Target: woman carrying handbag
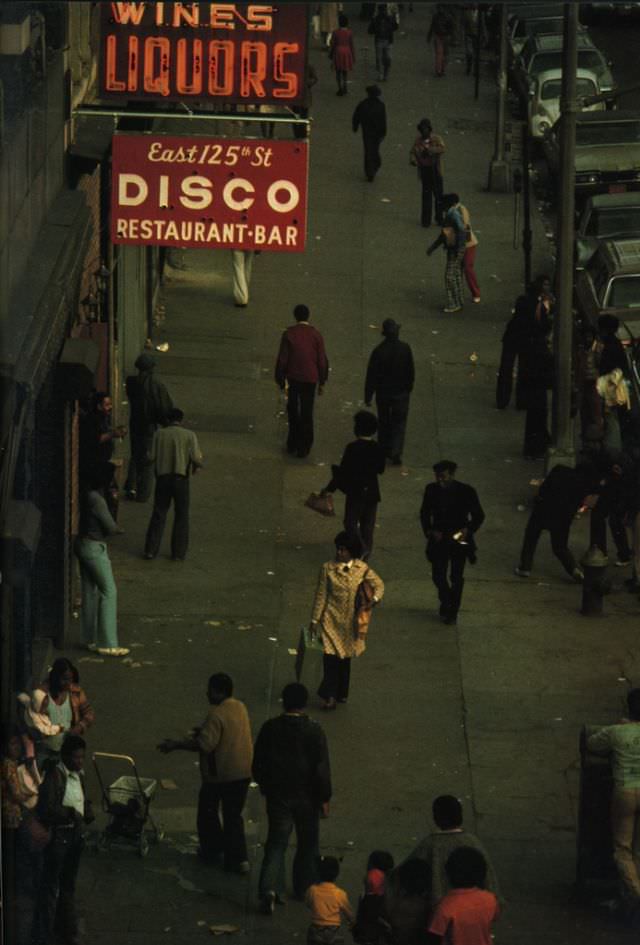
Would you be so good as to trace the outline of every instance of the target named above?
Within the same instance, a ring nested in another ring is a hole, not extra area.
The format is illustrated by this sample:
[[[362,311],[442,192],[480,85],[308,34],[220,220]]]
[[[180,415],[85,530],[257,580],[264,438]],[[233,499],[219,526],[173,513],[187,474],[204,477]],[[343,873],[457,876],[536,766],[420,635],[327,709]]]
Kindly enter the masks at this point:
[[[323,678],[317,693],[322,698],[322,709],[335,711],[338,703],[346,703],[349,691],[351,659],[363,654],[372,609],[384,596],[384,582],[359,556],[362,552],[362,544],[358,537],[342,532],[335,537],[336,559],[323,564],[320,571],[312,613],[310,629],[313,634],[321,634],[323,646]]]

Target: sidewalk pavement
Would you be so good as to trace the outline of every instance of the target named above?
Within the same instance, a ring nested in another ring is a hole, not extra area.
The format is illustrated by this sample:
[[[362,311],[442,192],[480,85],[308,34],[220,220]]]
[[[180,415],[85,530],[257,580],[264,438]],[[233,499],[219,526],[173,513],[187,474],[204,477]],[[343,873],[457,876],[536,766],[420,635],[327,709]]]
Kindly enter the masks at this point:
[[[399,861],[431,827],[430,803],[437,793],[455,793],[464,799],[467,826],[477,831],[491,852],[508,902],[496,941],[521,945],[605,945],[633,940],[599,913],[573,903],[579,763],[578,736],[581,724],[616,719],[628,682],[638,678],[636,648],[637,602],[621,592],[606,599],[607,618],[591,621],[579,616],[580,589],[566,580],[543,538],[532,578],[525,583],[512,575],[524,529],[529,482],[543,467],[521,459],[524,416],[494,409],[494,392],[502,329],[522,284],[522,254],[513,248],[513,197],[485,192],[493,142],[495,87],[488,65],[483,65],[480,99],[474,102],[472,79],[465,77],[462,50],[454,50],[446,80],[432,78],[432,53],[425,43],[429,8],[415,3],[413,13],[404,13],[384,94],[390,122],[381,171],[373,185],[363,181],[361,140],[350,131],[351,112],[375,75],[372,42],[353,15],[358,60],[346,97],[337,98],[327,56],[316,47],[310,55],[321,79],[314,90],[308,245],[305,255],[264,254],[256,260],[249,308],[233,308],[230,252],[187,252],[188,270],[168,277],[163,295],[167,316],[154,341],[170,343],[157,368],[202,444],[207,468],[192,482],[192,539],[186,563],[140,558],[151,505],[125,504],[121,512],[126,534],[111,545],[119,592],[120,640],[132,648],[132,662],[105,662],[77,653],[83,683],[97,711],[89,749],[132,754],[143,776],[174,781],[177,789],[159,789],[151,807],[166,836],[143,860],[134,851],[86,852],[78,891],[89,945],[191,944],[210,939],[209,925],[231,923],[243,940],[266,945],[303,941],[307,922],[304,906],[292,902],[269,919],[256,913],[256,886],[266,828],[262,801],[253,788],[246,811],[252,873],[245,879],[200,866],[195,856],[196,756],[158,754],[155,744],[186,731],[206,713],[205,682],[213,671],[228,671],[256,729],[278,710],[279,689],[293,677],[291,649],[309,615],[318,566],[330,556],[341,519],[324,520],[302,506],[307,493],[322,486],[351,436],[351,417],[362,402],[365,367],[385,316],[397,319],[414,352],[417,373],[403,466],[385,471],[372,565],[386,581],[385,602],[374,618],[367,654],[354,665],[352,699],[338,713],[321,718],[330,742],[335,793],[330,817],[322,826],[322,851],[343,856],[341,882],[356,902],[369,851],[386,847]],[[459,462],[459,478],[476,486],[487,515],[475,568],[469,568],[458,628],[440,624],[417,515],[433,462],[444,457]],[[437,231],[419,226],[419,185],[407,158],[418,120],[427,115],[446,140],[445,190],[456,190],[469,208],[480,243],[477,264],[483,302],[453,316],[444,314],[443,255],[424,256]],[[313,321],[325,336],[332,372],[316,411],[316,443],[307,461],[284,454],[285,424],[272,372],[279,336],[300,300],[310,305]],[[550,266],[542,224],[535,219],[535,272]],[[586,524],[579,524],[572,535],[576,551],[586,547]],[[315,691],[320,665],[309,664],[302,679]],[[314,698],[309,714],[320,719]]]

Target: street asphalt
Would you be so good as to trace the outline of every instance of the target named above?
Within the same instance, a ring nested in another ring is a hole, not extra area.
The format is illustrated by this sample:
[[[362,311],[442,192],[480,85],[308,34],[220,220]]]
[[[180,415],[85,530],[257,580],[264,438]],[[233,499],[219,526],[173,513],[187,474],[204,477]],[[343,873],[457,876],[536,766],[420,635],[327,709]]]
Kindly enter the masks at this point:
[[[464,72],[462,47],[453,48],[446,79],[434,79],[432,53],[425,43],[429,7],[416,3],[401,19],[390,77],[383,89],[389,123],[381,171],[373,184],[364,181],[361,140],[351,132],[351,112],[375,76],[372,42],[353,15],[357,61],[346,97],[337,97],[329,60],[316,42],[310,56],[321,79],[313,91],[308,238],[305,254],[263,254],[256,260],[249,307],[233,307],[230,252],[187,251],[187,271],[169,270],[154,344],[169,342],[169,352],[158,355],[158,372],[200,439],[207,466],[192,482],[191,544],[185,564],[170,561],[167,538],[157,561],[141,559],[150,505],[122,504],[121,521],[126,533],[110,543],[119,592],[120,641],[133,649],[131,662],[107,661],[70,649],[96,713],[88,748],[134,756],[141,776],[162,780],[150,809],[165,835],[143,860],[133,849],[85,852],[77,894],[88,945],[184,945],[211,940],[210,926],[233,925],[229,940],[278,945],[304,941],[307,916],[303,904],[291,902],[270,918],[257,914],[256,889],[266,825],[262,799],[252,788],[246,812],[252,870],[245,878],[200,865],[195,855],[196,755],[156,752],[159,740],[183,734],[206,713],[206,680],[213,671],[230,672],[255,728],[279,711],[278,692],[291,678],[298,631],[308,620],[319,564],[331,557],[340,519],[324,519],[302,506],[310,490],[322,488],[351,435],[351,416],[362,404],[365,367],[385,317],[396,318],[415,355],[417,380],[411,406],[403,465],[385,471],[372,565],[386,583],[385,601],[373,618],[367,653],[354,665],[350,704],[325,717],[313,697],[309,713],[324,725],[330,745],[334,786],[330,818],[322,824],[322,850],[343,857],[340,881],[356,903],[369,851],[388,848],[399,861],[431,827],[431,799],[452,792],[464,800],[466,821],[491,851],[507,903],[495,937],[499,945],[613,945],[637,940],[593,904],[578,902],[574,894],[580,727],[618,718],[628,684],[637,681],[638,602],[618,588],[606,601],[603,619],[580,616],[580,589],[566,579],[543,537],[530,580],[514,577],[532,479],[542,476],[543,466],[521,458],[524,415],[495,409],[494,393],[502,330],[522,284],[522,251],[514,246],[514,197],[485,190],[494,141],[496,86],[489,63],[483,63],[479,99]],[[468,207],[479,239],[477,266],[483,300],[455,315],[444,315],[443,255],[424,255],[437,230],[419,227],[419,185],[407,159],[418,121],[427,115],[446,140],[445,190],[457,190]],[[459,463],[458,478],[476,487],[488,517],[478,536],[478,564],[469,568],[458,627],[440,624],[417,513],[434,462],[444,457]],[[316,444],[307,460],[292,459],[283,451],[286,425],[272,371],[279,340],[297,302],[305,302],[325,339],[332,370],[325,394],[316,404]],[[534,219],[534,271],[550,268],[544,229]],[[309,659],[302,678],[314,694],[319,679],[319,662]],[[585,521],[571,535],[575,551],[587,549]],[[103,772],[108,783],[128,770],[115,766]],[[88,764],[90,792],[98,800],[97,782]]]

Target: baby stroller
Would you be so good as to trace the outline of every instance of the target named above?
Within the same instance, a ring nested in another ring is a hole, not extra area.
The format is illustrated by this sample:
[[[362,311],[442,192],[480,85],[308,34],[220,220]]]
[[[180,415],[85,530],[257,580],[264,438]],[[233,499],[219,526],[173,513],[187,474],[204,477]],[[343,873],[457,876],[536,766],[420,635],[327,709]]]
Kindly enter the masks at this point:
[[[156,791],[157,783],[155,779],[139,777],[134,759],[130,756],[100,752],[94,752],[92,758],[102,795],[103,810],[109,815],[109,822],[98,839],[98,850],[107,850],[114,846],[135,847],[142,858],[149,853],[149,842],[157,843],[160,838],[160,833],[149,812],[150,803]],[[122,775],[107,787],[101,774],[98,759],[105,761],[126,762],[133,770],[133,775]],[[144,830],[148,821],[152,830]]]

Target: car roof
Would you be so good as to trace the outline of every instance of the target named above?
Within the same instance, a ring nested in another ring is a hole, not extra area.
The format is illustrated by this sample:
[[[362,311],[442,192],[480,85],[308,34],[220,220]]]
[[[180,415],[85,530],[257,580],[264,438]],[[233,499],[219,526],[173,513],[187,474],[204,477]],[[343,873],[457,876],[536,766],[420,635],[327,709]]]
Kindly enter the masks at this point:
[[[553,69],[545,70],[537,74],[536,78],[538,83],[542,84],[547,81],[562,79],[562,68],[555,68]],[[589,78],[594,80],[597,86],[598,82],[598,76],[592,69],[578,68],[576,71],[576,78]]]
[[[562,33],[552,34],[539,34],[533,35],[528,38],[527,43],[535,45],[537,52],[562,50],[564,38]],[[593,42],[589,34],[585,32],[578,32],[577,37],[577,45],[578,49],[593,49],[597,48]]]
[[[508,12],[510,16],[516,16],[520,19],[529,19],[563,17],[563,7],[562,3],[533,4],[524,1],[520,3],[508,3]]]
[[[640,192],[627,192],[616,194],[600,194],[594,195],[588,198],[587,205],[594,209],[601,209],[640,206]]]
[[[597,252],[605,258],[609,269],[615,274],[632,274],[640,276],[640,239],[625,239],[623,240],[604,240]]]

